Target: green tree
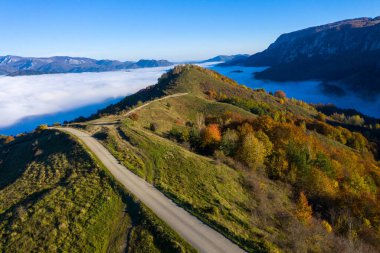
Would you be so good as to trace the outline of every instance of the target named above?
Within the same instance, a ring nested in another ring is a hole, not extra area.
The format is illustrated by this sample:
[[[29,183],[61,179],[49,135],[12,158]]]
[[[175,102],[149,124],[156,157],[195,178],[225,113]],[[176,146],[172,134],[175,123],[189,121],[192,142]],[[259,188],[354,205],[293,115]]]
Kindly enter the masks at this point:
[[[236,150],[238,145],[239,137],[237,131],[232,129],[227,129],[223,134],[221,144],[221,148],[225,155],[232,156],[236,153]]]
[[[331,162],[330,158],[323,153],[319,152],[320,153],[317,153],[316,157],[313,161],[313,165],[322,171],[328,176],[331,178],[335,178],[336,171],[335,170]]]

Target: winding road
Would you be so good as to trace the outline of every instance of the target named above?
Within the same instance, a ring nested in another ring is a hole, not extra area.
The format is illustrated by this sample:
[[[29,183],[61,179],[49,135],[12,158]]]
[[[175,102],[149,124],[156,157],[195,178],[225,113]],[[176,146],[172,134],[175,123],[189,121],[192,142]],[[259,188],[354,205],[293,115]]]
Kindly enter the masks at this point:
[[[148,207],[159,217],[196,249],[200,252],[209,253],[243,253],[244,251],[221,234],[208,226],[177,205],[153,186],[120,164],[105,147],[94,138],[88,134],[79,130],[70,127],[64,128],[56,127],[55,129],[69,133],[80,139],[97,157],[119,182],[125,186],[125,188],[141,201]]]
[[[153,100],[146,103],[140,106],[128,111],[124,116],[127,116],[144,107],[147,106],[152,103],[158,101],[164,100],[170,98],[182,96],[189,94],[187,93],[177,93],[175,94],[169,95]]]

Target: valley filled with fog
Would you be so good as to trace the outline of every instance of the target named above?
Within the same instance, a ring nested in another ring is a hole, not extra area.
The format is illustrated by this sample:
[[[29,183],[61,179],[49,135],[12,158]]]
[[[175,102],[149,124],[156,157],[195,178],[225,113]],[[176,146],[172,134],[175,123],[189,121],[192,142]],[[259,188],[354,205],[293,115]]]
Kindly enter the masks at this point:
[[[148,86],[155,84],[160,76],[173,66],[167,67],[144,68],[122,71],[93,73],[57,74],[12,77],[4,76],[0,77],[0,102],[0,134],[16,134],[32,130],[40,124],[51,124],[68,120],[72,120],[80,116],[89,116],[98,110],[118,101],[124,97]],[[366,101],[352,94],[341,96],[323,94],[318,81],[288,82],[281,83],[270,81],[262,81],[253,78],[253,73],[264,68],[244,67],[217,67],[214,62],[200,65],[214,70],[233,79],[239,83],[252,88],[263,88],[268,91],[284,90],[288,97],[292,97],[312,103],[332,103],[341,108],[352,108],[370,116],[379,117],[380,100],[372,101]]]
[[[268,92],[274,92],[278,90],[283,90],[289,98],[295,98],[310,103],[320,103],[327,104],[331,103],[340,108],[349,109],[355,109],[360,112],[369,116],[380,118],[380,98],[365,99],[354,93],[346,91],[345,94],[339,95],[329,94],[323,91],[320,81],[315,81],[285,82],[266,81],[255,79],[253,73],[261,71],[265,69],[265,67],[247,67],[235,66],[221,67],[215,66],[210,68],[222,74],[227,76],[241,84],[243,84],[251,88],[263,88]]]
[[[16,134],[20,132],[29,131],[34,129],[36,125],[44,123],[53,123],[61,120],[64,115],[68,121],[80,116],[88,116],[97,110],[117,101],[118,99],[155,83],[160,76],[171,67],[158,67],[156,68],[145,68],[123,71],[95,73],[55,74],[11,77],[5,76],[0,77],[0,102],[0,134]]]

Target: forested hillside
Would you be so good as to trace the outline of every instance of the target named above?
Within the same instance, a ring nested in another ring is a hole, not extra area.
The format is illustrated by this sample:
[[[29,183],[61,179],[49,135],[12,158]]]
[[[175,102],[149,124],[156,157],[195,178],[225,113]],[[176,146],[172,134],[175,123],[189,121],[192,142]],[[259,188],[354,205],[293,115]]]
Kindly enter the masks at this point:
[[[288,252],[304,252],[308,251],[323,252],[376,252],[380,245],[379,222],[380,213],[379,196],[380,177],[379,162],[373,157],[377,146],[358,132],[352,132],[331,117],[318,112],[315,108],[301,101],[287,98],[283,92],[269,94],[263,90],[252,90],[212,71],[195,66],[186,65],[177,67],[162,76],[157,85],[141,91],[108,108],[93,116],[92,121],[77,125],[81,128],[93,133],[126,167],[153,184],[176,202],[250,252],[269,252],[278,250]],[[179,93],[183,95],[154,102],[155,98]],[[125,114],[134,107],[133,113]],[[140,109],[144,103],[150,103]]]

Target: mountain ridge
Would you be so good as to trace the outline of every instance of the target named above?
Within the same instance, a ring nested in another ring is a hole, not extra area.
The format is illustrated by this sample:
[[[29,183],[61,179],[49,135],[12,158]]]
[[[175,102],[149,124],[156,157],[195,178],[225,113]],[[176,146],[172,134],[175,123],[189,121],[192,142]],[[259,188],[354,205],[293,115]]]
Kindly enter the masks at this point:
[[[218,55],[212,58],[202,61],[201,62],[201,63],[214,62],[223,62],[239,60],[245,59],[249,57],[249,54],[237,54],[233,55]]]
[[[164,60],[142,59],[136,62],[132,61],[105,60],[107,59],[98,60],[90,58],[82,57],[57,56],[47,57],[24,57],[9,55],[5,56],[0,56],[0,74],[12,76],[45,74],[64,73],[98,72],[112,71],[126,69],[143,68],[167,66],[173,65],[174,63]]]

